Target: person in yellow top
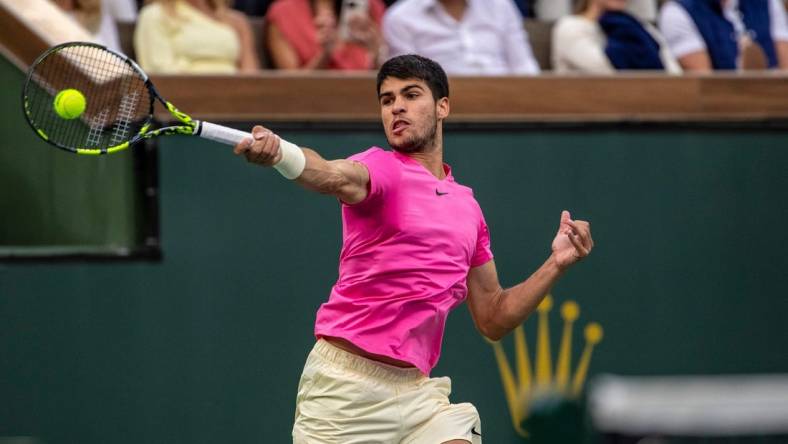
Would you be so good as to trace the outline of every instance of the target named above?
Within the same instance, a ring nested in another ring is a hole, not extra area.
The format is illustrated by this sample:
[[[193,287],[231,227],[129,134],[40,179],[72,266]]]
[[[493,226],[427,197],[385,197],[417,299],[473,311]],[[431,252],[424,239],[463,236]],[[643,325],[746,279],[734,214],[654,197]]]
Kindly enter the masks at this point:
[[[137,61],[146,72],[154,73],[228,74],[242,72],[253,72],[259,70],[259,62],[256,55],[251,27],[245,15],[229,8],[229,0],[153,0],[141,9],[134,35],[134,44]]]

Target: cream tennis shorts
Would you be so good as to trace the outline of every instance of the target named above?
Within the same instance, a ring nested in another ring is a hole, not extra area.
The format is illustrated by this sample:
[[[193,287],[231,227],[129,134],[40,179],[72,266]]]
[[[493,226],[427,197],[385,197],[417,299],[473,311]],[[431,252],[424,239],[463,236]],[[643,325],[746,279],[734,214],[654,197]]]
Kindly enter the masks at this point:
[[[482,444],[480,417],[474,406],[468,403],[450,404],[448,397],[451,391],[451,381],[448,377],[428,378],[415,369],[403,369],[361,357],[338,348],[323,340],[319,340],[309,355],[298,388],[293,436],[293,444],[353,444],[388,443],[438,444],[452,440],[465,440],[472,444]]]

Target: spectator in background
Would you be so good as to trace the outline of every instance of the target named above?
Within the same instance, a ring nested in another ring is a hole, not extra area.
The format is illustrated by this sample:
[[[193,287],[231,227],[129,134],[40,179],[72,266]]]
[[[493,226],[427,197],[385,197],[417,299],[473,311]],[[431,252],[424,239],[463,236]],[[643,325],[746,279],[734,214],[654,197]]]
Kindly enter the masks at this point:
[[[520,12],[523,17],[535,17],[535,0],[513,0],[516,6]]]
[[[553,41],[552,52],[553,68],[560,73],[611,74],[619,70],[644,70],[665,71],[672,74],[682,73],[679,64],[670,52],[667,44],[655,27],[626,12],[627,0],[581,0],[576,3],[575,15],[562,16],[553,29]]]
[[[461,75],[534,75],[541,71],[533,55],[523,24],[523,18],[511,0],[400,0],[387,11],[383,21],[383,33],[391,55],[417,54],[434,60],[440,64],[448,74]]]
[[[579,0],[576,4],[576,14],[562,17],[553,28],[552,60],[554,69],[559,73],[611,74],[618,70],[659,70],[674,74],[681,73],[681,68],[670,52],[667,44],[656,28],[626,12],[628,0]]]
[[[102,0],[54,0],[55,4],[65,11],[71,16],[84,28],[91,34],[95,41],[115,51],[122,52],[117,27],[115,21],[106,5],[102,4]]]
[[[323,69],[346,70],[367,70],[376,68],[380,64],[382,53],[382,38],[380,30],[380,23],[386,7],[381,0],[370,0],[354,3],[355,8],[343,10],[343,0],[275,0],[269,9],[266,18],[265,41],[274,67],[280,69],[297,69],[308,70]]]
[[[573,0],[530,0],[535,3],[534,8],[537,19],[544,21],[554,21],[572,13],[574,4]],[[657,0],[628,0],[627,11],[642,21],[655,22],[657,15]]]
[[[672,50],[685,70],[699,72],[709,72],[713,70],[754,69],[774,68],[788,69],[788,29],[785,6],[780,0],[680,0],[667,2],[660,10],[659,26]]]
[[[141,9],[134,37],[134,45],[138,62],[142,68],[151,73],[223,73],[254,72],[259,69],[251,27],[245,15],[229,8],[226,0],[154,0]]]
[[[108,14],[115,22],[132,23],[136,22],[138,8],[135,0],[103,0],[102,3]]]

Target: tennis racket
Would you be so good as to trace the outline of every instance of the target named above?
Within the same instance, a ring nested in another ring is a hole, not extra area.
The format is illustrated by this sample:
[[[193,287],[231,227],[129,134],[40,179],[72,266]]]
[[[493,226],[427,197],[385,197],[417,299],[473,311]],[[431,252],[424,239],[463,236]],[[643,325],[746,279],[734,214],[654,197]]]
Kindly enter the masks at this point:
[[[160,95],[144,71],[130,58],[97,44],[84,42],[69,42],[51,48],[37,58],[29,70],[23,89],[23,107],[26,118],[36,134],[54,146],[73,153],[88,155],[99,155],[121,151],[143,140],[159,136],[177,134],[194,135],[229,145],[235,145],[245,138],[251,137],[249,133],[203,121],[195,120],[177,109]],[[178,123],[167,127],[152,129],[155,101],[164,105]],[[77,97],[69,110],[70,114],[63,112],[58,95],[65,91]]]

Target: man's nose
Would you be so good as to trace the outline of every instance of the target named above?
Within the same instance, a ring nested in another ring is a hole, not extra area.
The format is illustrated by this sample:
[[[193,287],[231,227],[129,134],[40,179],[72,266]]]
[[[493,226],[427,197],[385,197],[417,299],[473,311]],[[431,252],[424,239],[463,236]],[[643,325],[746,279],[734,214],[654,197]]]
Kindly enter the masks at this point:
[[[396,115],[402,113],[406,111],[404,100],[400,99],[401,98],[396,98],[393,105],[392,106],[392,113]]]

